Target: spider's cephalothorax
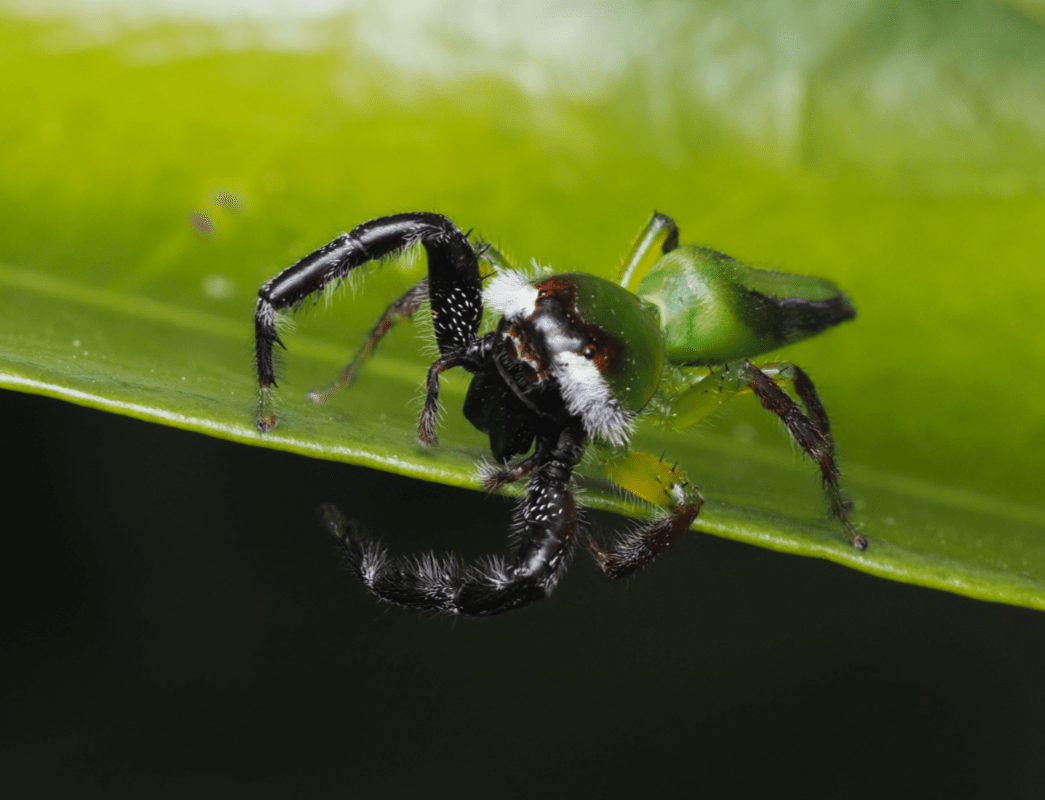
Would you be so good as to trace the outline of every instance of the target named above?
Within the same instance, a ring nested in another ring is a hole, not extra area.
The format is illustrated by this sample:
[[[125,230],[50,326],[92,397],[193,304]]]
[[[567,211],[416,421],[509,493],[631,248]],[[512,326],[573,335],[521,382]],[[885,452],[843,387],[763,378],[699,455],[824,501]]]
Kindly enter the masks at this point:
[[[619,454],[604,461],[608,476],[635,495],[663,508],[665,513],[607,544],[587,535],[586,544],[600,567],[611,579],[630,575],[679,542],[704,504],[681,471],[646,453],[626,452],[634,420],[656,393],[666,369],[676,369],[685,387],[659,422],[677,430],[701,421],[735,395],[752,390],[766,409],[778,414],[801,447],[820,467],[832,515],[841,522],[853,546],[863,550],[867,543],[848,520],[850,505],[841,492],[827,415],[807,374],[789,362],[755,366],[747,359],[819,332],[856,315],[847,297],[830,283],[817,279],[755,269],[711,249],[678,246],[678,231],[671,218],[654,213],[621,270],[617,283],[584,273],[558,274],[532,280],[511,268],[489,244],[476,247],[448,218],[418,211],[365,222],[287,269],[260,289],[255,319],[259,392],[257,427],[266,432],[277,423],[270,390],[275,386],[273,359],[277,313],[293,308],[355,268],[419,242],[428,254],[428,276],[389,307],[356,357],[333,384],[308,396],[318,403],[354,381],[360,367],[392,323],[408,318],[429,298],[440,357],[429,369],[425,404],[419,420],[419,440],[426,445],[435,444],[440,374],[458,366],[473,374],[464,407],[466,419],[488,436],[496,465],[482,465],[483,483],[491,490],[529,476],[529,489],[520,503],[514,530],[518,545],[514,558],[461,566],[454,558],[394,561],[330,506],[323,507],[325,519],[338,537],[350,569],[381,599],[406,606],[467,615],[495,615],[548,595],[568,566],[578,532],[578,514],[570,490],[572,472],[592,440]],[[495,330],[479,337],[484,304],[502,317]],[[497,270],[484,289],[479,267],[480,257]],[[790,384],[801,406],[780,386]]]
[[[611,282],[589,274],[565,274],[530,283],[520,273],[508,272],[493,278],[485,292],[488,306],[504,315],[496,331],[492,334],[484,370],[473,379],[463,413],[477,428],[490,435],[493,455],[500,463],[529,450],[537,427],[572,425],[614,444],[626,444],[632,418],[646,405],[658,385],[664,364],[664,346],[658,321],[636,296]]]

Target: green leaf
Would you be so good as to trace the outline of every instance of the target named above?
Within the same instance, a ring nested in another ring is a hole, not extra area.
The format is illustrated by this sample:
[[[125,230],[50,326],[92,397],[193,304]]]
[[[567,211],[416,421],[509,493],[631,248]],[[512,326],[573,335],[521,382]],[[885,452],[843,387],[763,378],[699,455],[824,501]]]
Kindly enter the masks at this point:
[[[814,376],[830,411],[856,520],[872,544],[864,554],[850,549],[827,518],[813,467],[793,453],[774,421],[748,397],[694,433],[640,432],[635,445],[678,461],[709,497],[697,529],[790,552],[821,556],[880,576],[1045,609],[1045,511],[1041,499],[1045,381],[1040,222],[1045,212],[1045,17],[1034,3],[634,3],[606,11],[587,3],[488,3],[473,14],[450,2],[403,7],[374,2],[322,18],[291,11],[261,20],[172,18],[158,10],[129,16],[75,3],[55,17],[8,10],[0,19],[0,51],[7,95],[0,127],[0,385],[236,440],[473,488],[485,441],[459,414],[467,376],[447,376],[439,448],[422,450],[414,435],[425,347],[408,324],[391,332],[358,384],[321,408],[306,403],[304,393],[334,376],[386,304],[425,272],[422,256],[368,276],[365,288],[301,316],[288,342],[280,428],[264,437],[252,428],[251,313],[258,286],[300,256],[362,220],[401,210],[440,210],[516,257],[610,276],[653,208],[673,215],[686,241],[716,247],[749,263],[824,276],[847,290],[861,312],[857,321],[785,352]],[[628,511],[592,462],[582,470],[585,503]]]

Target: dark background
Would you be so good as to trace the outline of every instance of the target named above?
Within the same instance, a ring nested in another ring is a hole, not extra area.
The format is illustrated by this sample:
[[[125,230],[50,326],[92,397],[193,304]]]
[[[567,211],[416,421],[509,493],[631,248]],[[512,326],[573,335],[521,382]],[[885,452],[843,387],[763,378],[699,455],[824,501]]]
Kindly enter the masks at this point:
[[[379,606],[341,569],[332,543],[312,519],[317,504],[332,501],[402,553],[451,549],[470,556],[502,550],[511,507],[504,499],[187,433],[39,397],[0,391],[8,475],[4,480],[5,532],[0,582],[2,612],[0,782],[17,796],[357,796],[560,796],[580,792],[638,795],[676,791],[703,795],[910,796],[1041,797],[1045,771],[1044,614],[877,579],[839,567],[698,534],[625,586],[608,583],[582,553],[552,599],[493,620],[450,620]],[[590,514],[596,525],[619,524],[611,515]]]

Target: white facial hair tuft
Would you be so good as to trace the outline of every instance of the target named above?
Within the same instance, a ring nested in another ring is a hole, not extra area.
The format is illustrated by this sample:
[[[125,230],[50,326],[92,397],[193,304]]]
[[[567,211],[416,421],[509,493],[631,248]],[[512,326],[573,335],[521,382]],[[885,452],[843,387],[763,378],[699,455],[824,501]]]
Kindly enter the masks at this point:
[[[592,361],[577,353],[565,352],[557,355],[553,363],[552,370],[559,384],[562,396],[569,412],[581,418],[587,433],[593,437],[600,437],[617,446],[626,444],[632,433],[631,421],[611,394],[608,384]]]
[[[524,273],[512,271],[499,272],[488,284],[483,291],[483,301],[492,309],[512,321],[524,318],[534,313],[539,292],[529,281]]]

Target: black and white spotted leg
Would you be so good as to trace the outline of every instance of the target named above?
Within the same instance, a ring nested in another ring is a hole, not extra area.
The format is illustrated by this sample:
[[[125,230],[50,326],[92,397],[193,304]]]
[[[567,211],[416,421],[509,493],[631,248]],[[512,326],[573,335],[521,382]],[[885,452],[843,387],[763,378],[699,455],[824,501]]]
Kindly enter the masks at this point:
[[[275,343],[283,346],[276,329],[277,314],[288,308],[297,308],[333,281],[343,281],[352,270],[371,261],[379,260],[418,242],[425,248],[428,260],[428,280],[435,334],[441,353],[445,356],[464,349],[475,341],[482,315],[482,295],[478,259],[466,235],[447,218],[430,212],[413,212],[380,218],[363,223],[284,270],[260,289],[255,316],[255,355],[259,389],[259,401],[256,417],[257,428],[265,432],[276,424],[270,389],[276,386],[273,353]]]
[[[567,430],[561,435],[556,445],[545,450],[542,465],[534,470],[526,497],[521,500],[512,533],[519,546],[516,555],[509,563],[497,556],[472,565],[463,565],[451,556],[440,558],[428,555],[416,560],[393,560],[380,545],[363,535],[332,506],[322,506],[321,513],[325,524],[337,538],[348,567],[376,597],[387,602],[407,607],[465,616],[491,616],[524,606],[549,595],[565,571],[572,555],[578,524],[577,509],[568,486],[574,466],[580,458],[584,443],[583,432]]]

